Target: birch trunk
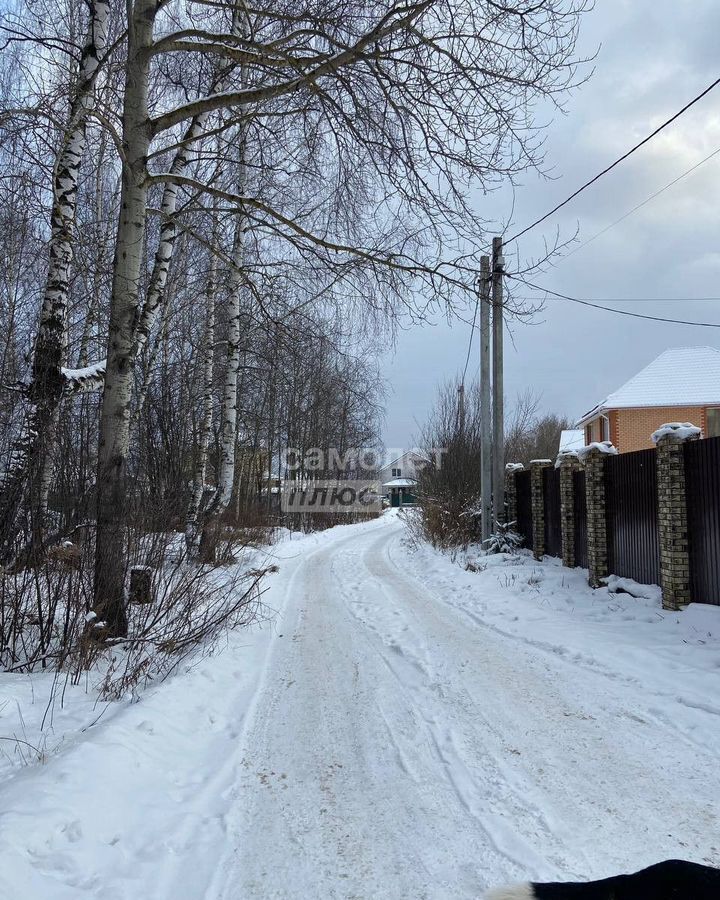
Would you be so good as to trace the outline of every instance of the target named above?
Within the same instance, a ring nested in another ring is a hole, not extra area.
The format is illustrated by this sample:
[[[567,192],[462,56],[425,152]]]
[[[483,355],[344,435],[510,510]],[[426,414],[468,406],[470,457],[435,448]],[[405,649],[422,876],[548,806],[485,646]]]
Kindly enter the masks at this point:
[[[135,338],[136,342],[135,352],[138,357],[145,347],[157,318],[158,312],[163,305],[166,293],[168,274],[178,233],[175,217],[179,187],[169,181],[164,188],[160,209],[162,216],[159,241],[146,298],[141,314],[138,319]],[[193,141],[201,135],[208,117],[207,114],[201,114],[192,120],[183,137],[183,143],[176,153],[169,171],[174,175],[184,175],[193,156]]]
[[[206,316],[205,337],[203,349],[203,411],[198,438],[198,456],[195,468],[192,493],[188,509],[186,528],[186,545],[189,553],[194,553],[198,540],[198,516],[205,488],[208,451],[212,425],[214,372],[215,314],[217,270],[217,257],[215,253],[210,253],[210,266],[206,291]]]
[[[129,448],[130,414],[135,353],[134,333],[142,268],[147,206],[146,165],[151,133],[147,107],[150,51],[158,0],[135,0],[128,28],[128,55],[123,114],[123,148],[125,157],[123,165],[119,224],[116,242],[105,375],[98,450],[96,557],[95,562],[95,611],[99,619],[105,622],[110,635],[121,636],[128,632],[124,592],[125,562],[124,534],[126,501],[126,465]]]
[[[217,490],[213,499],[206,512],[200,547],[200,557],[209,561],[213,554],[210,532],[213,520],[217,521],[229,505],[234,484],[237,428],[238,378],[241,353],[240,345],[243,283],[243,267],[245,259],[245,239],[246,221],[244,215],[239,214],[235,223],[232,254],[232,267],[229,279],[227,302],[227,349],[221,411],[220,455]],[[243,131],[238,142],[238,158],[237,169],[239,190],[246,190],[245,137]]]
[[[213,520],[217,521],[230,504],[235,478],[236,441],[237,433],[238,374],[240,367],[240,349],[241,323],[247,220],[243,213],[239,211],[235,223],[227,302],[227,351],[221,410],[220,454],[216,493],[206,512],[203,530],[200,542],[200,557],[207,560],[214,556],[214,543],[211,536]],[[237,154],[235,166],[236,190],[241,197],[247,190],[247,125],[242,122],[238,127],[236,137]],[[233,14],[232,32],[247,37],[247,24],[244,20],[245,13],[236,7]],[[239,66],[239,80],[242,85],[246,80],[245,66]]]
[[[22,432],[13,449],[10,468],[4,480],[0,510],[0,545],[4,558],[12,554],[19,507],[27,490],[34,535],[41,529],[50,474],[50,455],[64,383],[62,367],[67,351],[68,297],[76,216],[78,179],[86,144],[86,123],[95,103],[95,83],[100,61],[106,50],[109,7],[107,0],[90,0],[88,29],[66,127],[55,168],[49,249],[49,264],[32,367],[32,380],[28,392],[29,407]]]

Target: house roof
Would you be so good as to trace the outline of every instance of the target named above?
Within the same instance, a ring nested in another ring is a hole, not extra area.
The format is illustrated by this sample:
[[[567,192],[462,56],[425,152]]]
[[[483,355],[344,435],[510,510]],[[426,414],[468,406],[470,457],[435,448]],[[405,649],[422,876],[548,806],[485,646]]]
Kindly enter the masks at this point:
[[[411,455],[424,462],[430,462],[430,459],[425,454],[418,450],[414,449],[410,449],[405,451],[400,455],[382,465],[381,470],[391,467],[402,460],[409,455]]]
[[[566,451],[575,450],[585,445],[583,429],[569,429],[567,430],[562,430],[559,443],[559,453]]]
[[[395,478],[383,484],[383,487],[411,487],[417,484],[417,482],[411,479],[403,478]]]
[[[629,408],[720,405],[720,351],[710,346],[673,348],[666,350],[652,362],[598,405],[584,414],[577,424],[581,425],[607,410]]]

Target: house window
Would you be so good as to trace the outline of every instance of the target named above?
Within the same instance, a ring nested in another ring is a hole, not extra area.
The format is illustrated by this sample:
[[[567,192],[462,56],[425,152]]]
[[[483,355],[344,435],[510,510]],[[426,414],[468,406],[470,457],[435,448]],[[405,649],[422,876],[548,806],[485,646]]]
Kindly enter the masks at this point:
[[[401,469],[399,468],[393,468],[392,471],[392,477],[400,477],[401,475]]]
[[[600,422],[601,420],[602,441],[610,441],[610,427],[609,418],[602,416]]]
[[[716,437],[720,436],[720,408],[708,408],[706,411],[706,428],[708,437]]]

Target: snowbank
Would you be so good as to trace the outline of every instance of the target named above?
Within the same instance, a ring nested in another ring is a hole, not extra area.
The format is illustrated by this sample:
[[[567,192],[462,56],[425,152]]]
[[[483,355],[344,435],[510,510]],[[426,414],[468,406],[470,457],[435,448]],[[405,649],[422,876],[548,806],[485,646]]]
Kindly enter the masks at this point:
[[[511,555],[486,556],[479,546],[450,556],[427,545],[406,546],[407,560],[397,561],[411,571],[421,571],[428,582],[440,585],[444,599],[477,622],[561,658],[575,666],[605,674],[609,678],[638,686],[638,705],[651,703],[655,715],[671,723],[685,738],[715,748],[720,738],[720,606],[691,604],[682,612],[663,611],[659,586],[640,585],[629,579],[610,577],[606,586],[593,590],[587,585],[587,569],[565,569],[555,557],[538,563],[527,550]]]

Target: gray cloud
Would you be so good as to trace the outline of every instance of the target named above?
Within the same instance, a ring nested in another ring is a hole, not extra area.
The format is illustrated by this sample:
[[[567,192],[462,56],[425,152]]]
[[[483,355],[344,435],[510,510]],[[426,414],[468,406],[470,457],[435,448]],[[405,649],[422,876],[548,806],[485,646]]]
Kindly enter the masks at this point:
[[[714,0],[686,3],[652,0],[599,0],[597,8],[585,18],[581,48],[589,55],[601,43],[593,77],[566,102],[567,115],[556,114],[547,132],[547,162],[556,180],[549,181],[530,174],[516,191],[515,224],[521,227],[549,209],[667,118],[717,77],[717,35],[720,31],[720,5]],[[554,290],[588,298],[720,296],[720,154],[638,212],[533,280]],[[518,392],[530,386],[541,395],[544,408],[575,416],[592,406],[668,346],[720,345],[720,329],[675,326],[632,319],[550,299],[534,325],[510,323],[513,342],[507,341],[506,394],[509,405]],[[543,235],[551,240],[557,227],[566,238],[580,225],[580,241],[585,241],[720,146],[720,88],[669,129],[553,218],[521,240],[518,250],[522,260],[542,252]],[[462,372],[470,329],[463,323],[446,324],[440,316],[434,327],[415,327],[400,334],[395,354],[388,354],[383,367],[390,384],[385,441],[393,446],[409,444],[431,406],[437,383]],[[720,303],[623,303],[617,307],[650,314],[720,323]],[[478,209],[487,217],[502,222],[511,208],[511,192],[503,190],[488,198],[477,197]],[[477,341],[469,371],[477,369]],[[547,119],[547,110],[538,110],[538,120]]]

